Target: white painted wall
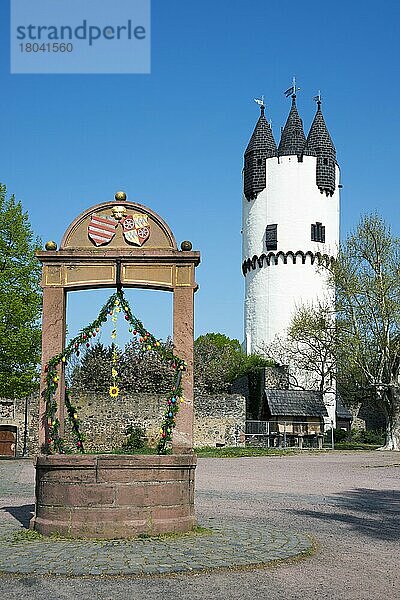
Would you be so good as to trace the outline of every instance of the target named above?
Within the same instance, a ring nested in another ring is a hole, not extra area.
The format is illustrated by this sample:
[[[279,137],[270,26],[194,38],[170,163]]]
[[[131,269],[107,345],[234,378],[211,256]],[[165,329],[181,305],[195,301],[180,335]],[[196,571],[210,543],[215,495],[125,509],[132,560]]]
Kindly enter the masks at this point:
[[[303,162],[298,162],[297,155],[266,159],[267,186],[256,199],[249,202],[243,196],[243,261],[267,252],[265,242],[265,229],[268,224],[277,224],[278,244],[275,254],[280,251],[309,251],[336,256],[339,242],[339,169],[336,170],[336,190],[332,197],[321,194],[316,184],[316,157],[303,156]],[[248,271],[245,277],[245,297],[244,310],[245,348],[248,353],[260,351],[264,344],[270,344],[277,335],[283,337],[299,305],[314,303],[318,300],[333,298],[326,284],[326,276],[316,264],[312,265],[309,256],[303,265],[300,256],[294,265],[290,258],[285,265],[281,257],[278,263]],[[311,241],[311,223],[321,222],[325,227],[325,245]]]

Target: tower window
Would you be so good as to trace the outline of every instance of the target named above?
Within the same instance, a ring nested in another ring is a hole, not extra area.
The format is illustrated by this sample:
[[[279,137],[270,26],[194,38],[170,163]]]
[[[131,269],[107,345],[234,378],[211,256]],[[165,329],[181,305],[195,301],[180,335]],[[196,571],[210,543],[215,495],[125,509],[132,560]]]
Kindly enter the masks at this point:
[[[327,166],[328,164],[328,159],[326,158],[323,159],[323,164]]]
[[[269,250],[276,250],[277,248],[277,224],[270,224],[272,225],[267,225],[266,230],[266,249]]]
[[[325,243],[325,226],[324,226],[319,222],[314,223],[316,224],[311,224],[311,241]]]
[[[263,159],[259,158],[257,160],[257,166],[261,166],[262,164],[262,160]]]

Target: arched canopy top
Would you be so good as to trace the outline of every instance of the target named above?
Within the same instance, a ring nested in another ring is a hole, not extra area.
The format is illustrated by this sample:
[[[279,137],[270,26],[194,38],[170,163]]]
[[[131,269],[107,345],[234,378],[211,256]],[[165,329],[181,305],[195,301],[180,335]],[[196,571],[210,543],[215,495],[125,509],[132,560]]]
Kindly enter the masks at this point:
[[[84,211],[73,221],[64,234],[60,246],[61,250],[73,249],[86,250],[97,250],[102,251],[106,248],[111,250],[119,250],[136,248],[151,249],[177,249],[176,241],[169,227],[160,216],[144,205],[127,201],[119,201],[115,200],[98,204]]]
[[[126,196],[123,192],[116,194],[117,200],[98,204],[86,210],[73,221],[66,231],[60,245],[60,249],[56,251],[56,244],[50,241],[46,245],[46,251],[37,251],[36,255],[43,265],[42,287],[62,287],[66,290],[71,289],[87,289],[103,287],[137,287],[173,291],[182,287],[197,289],[195,278],[195,268],[200,262],[200,253],[191,249],[191,242],[186,242],[179,251],[175,239],[169,227],[161,217],[143,205],[119,199],[118,195]]]

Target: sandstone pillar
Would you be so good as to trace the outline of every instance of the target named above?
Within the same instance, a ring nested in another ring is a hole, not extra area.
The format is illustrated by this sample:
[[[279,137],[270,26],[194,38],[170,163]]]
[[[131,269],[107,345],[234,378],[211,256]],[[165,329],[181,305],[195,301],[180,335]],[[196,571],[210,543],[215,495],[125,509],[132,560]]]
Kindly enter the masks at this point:
[[[180,407],[176,420],[176,426],[173,433],[173,440],[172,445],[174,453],[186,453],[191,452],[193,445],[193,414],[194,410],[193,403],[193,347],[194,325],[194,291],[193,287],[178,287],[174,289],[173,308],[173,336],[175,351],[178,356],[187,362],[187,369],[183,375],[182,381],[184,400]]]
[[[48,430],[46,412],[46,403],[41,394],[46,386],[45,379],[45,366],[51,358],[64,350],[65,346],[66,308],[66,294],[63,287],[44,287],[43,292],[42,342],[42,355],[39,412],[39,448],[41,449],[46,442],[48,435]],[[64,416],[64,400],[63,396],[64,386],[64,373],[61,365],[58,373],[60,378],[56,395],[58,407],[57,415],[60,421],[60,433],[63,434]]]

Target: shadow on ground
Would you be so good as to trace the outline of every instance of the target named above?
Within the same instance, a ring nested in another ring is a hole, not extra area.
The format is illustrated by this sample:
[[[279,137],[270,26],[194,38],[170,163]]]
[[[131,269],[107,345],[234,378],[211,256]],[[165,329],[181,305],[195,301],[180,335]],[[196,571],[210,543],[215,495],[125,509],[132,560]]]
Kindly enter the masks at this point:
[[[296,510],[296,514],[330,522],[342,523],[363,534],[381,540],[395,541],[400,539],[400,490],[380,490],[360,488],[338,494],[327,499],[331,507],[331,511]]]
[[[20,506],[1,507],[0,510],[7,512],[11,515],[18,521],[26,528],[29,528],[29,524],[30,520],[34,513],[35,505],[33,504],[28,504]]]

